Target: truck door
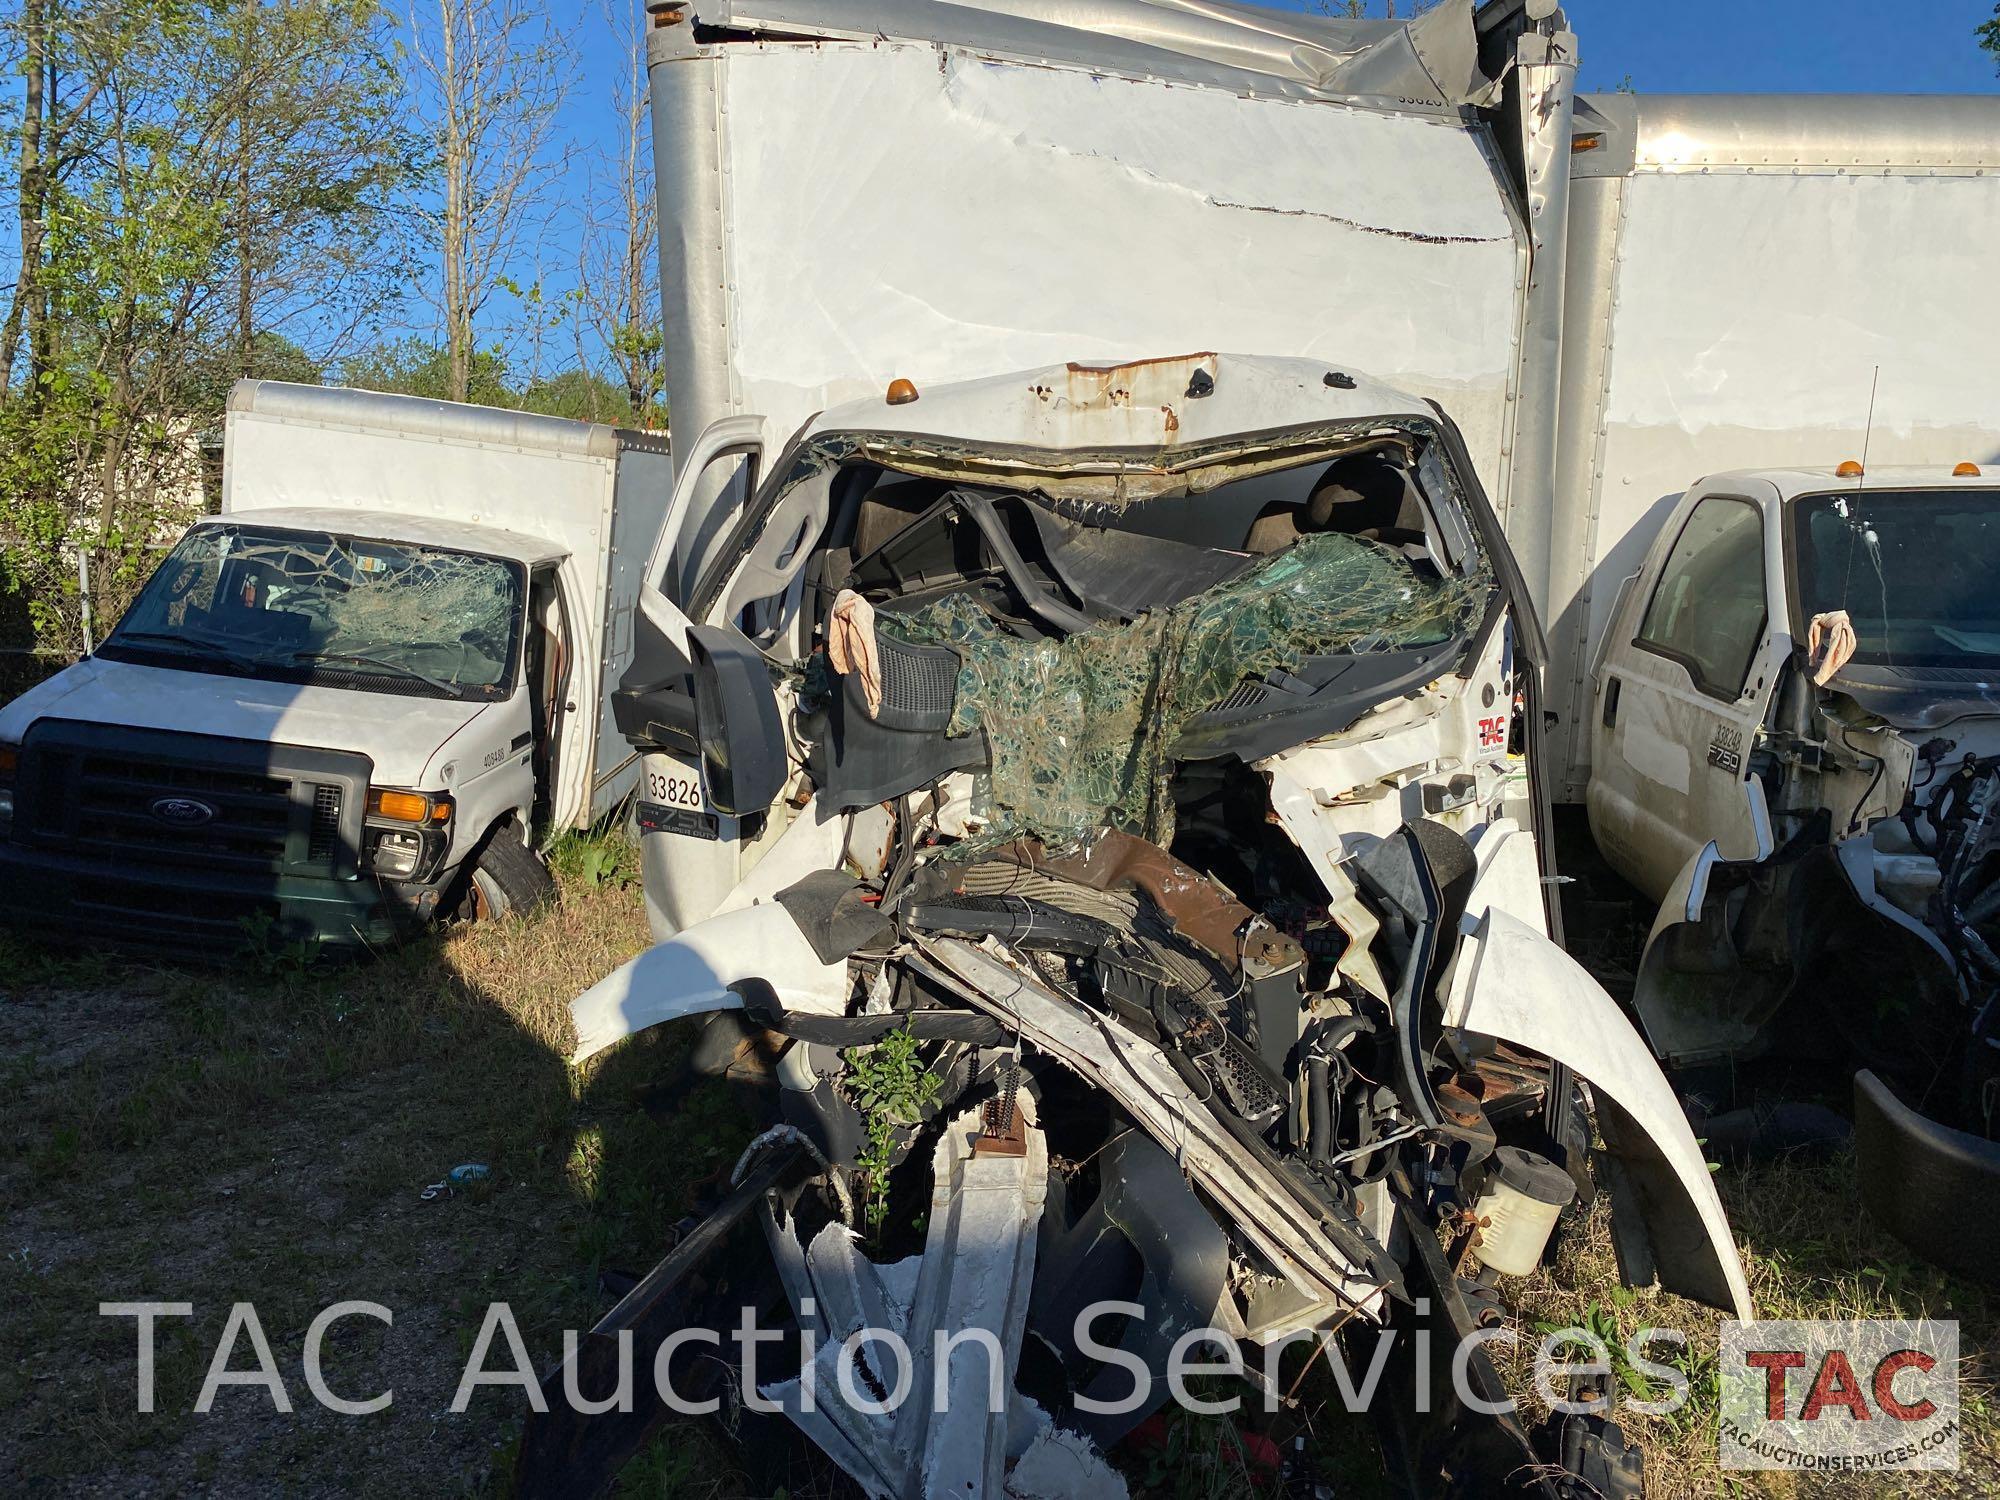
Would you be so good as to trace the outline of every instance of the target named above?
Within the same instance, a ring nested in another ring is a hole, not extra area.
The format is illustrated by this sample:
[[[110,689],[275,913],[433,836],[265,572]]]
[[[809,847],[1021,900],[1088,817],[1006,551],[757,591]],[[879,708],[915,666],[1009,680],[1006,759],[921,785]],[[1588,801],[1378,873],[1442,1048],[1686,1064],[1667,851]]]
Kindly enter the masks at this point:
[[[564,743],[572,702],[574,661],[571,635],[554,565],[536,568],[530,581],[524,650],[532,741],[531,758],[535,776],[535,825],[552,831],[567,808],[561,807],[561,778],[565,768]]]
[[[691,628],[684,606],[694,570],[687,557],[697,550],[697,538],[684,538],[697,497],[709,503],[700,529],[708,536],[721,535],[757,489],[764,447],[764,419],[737,415],[713,424],[699,435],[677,465],[674,488],[640,593],[634,660],[613,698],[620,729],[643,754],[637,812],[648,915],[655,937],[662,940],[708,916],[748,869],[767,831],[763,817],[736,817],[717,807],[705,782],[695,714]]]
[[[1609,862],[1650,898],[1661,900],[1682,868],[1712,840],[1725,860],[1758,857],[1761,831],[1745,786],[1752,744],[1773,685],[1785,615],[1770,602],[1782,598],[1782,568],[1774,526],[1776,492],[1760,481],[1727,493],[1694,493],[1683,502],[1623,603],[1600,669],[1593,727],[1593,768],[1587,798],[1592,831]]]

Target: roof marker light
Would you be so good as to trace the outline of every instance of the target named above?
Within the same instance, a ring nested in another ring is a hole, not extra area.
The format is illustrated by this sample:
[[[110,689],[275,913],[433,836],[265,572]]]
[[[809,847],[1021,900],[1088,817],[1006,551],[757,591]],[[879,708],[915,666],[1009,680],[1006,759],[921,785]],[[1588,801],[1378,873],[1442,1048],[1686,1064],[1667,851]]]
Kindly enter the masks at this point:
[[[887,389],[885,400],[888,405],[895,406],[912,403],[919,399],[919,393],[913,382],[906,378],[899,377],[891,381]]]
[[[1981,477],[1983,470],[1975,463],[1967,461],[1956,465],[1952,472],[1954,477]]]
[[[1862,464],[1858,461],[1850,459],[1842,462],[1835,471],[1836,478],[1862,478],[1865,472]]]

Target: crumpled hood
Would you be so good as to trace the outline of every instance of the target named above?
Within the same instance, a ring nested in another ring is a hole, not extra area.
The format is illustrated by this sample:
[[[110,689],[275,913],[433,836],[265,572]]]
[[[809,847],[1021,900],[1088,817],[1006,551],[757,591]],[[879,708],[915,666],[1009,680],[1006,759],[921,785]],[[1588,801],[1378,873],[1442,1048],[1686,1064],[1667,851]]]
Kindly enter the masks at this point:
[[[46,681],[0,710],[0,740],[17,744],[36,720],[49,717],[357,752],[371,757],[377,785],[417,786],[437,748],[490,704],[481,702],[410,697],[249,679],[91,658]]]

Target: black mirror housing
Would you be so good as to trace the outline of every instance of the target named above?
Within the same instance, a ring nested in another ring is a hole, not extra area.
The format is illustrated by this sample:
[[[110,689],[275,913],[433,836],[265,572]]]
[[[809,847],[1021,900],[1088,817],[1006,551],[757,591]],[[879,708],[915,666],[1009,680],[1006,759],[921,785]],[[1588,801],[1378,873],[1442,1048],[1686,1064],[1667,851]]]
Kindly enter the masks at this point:
[[[715,810],[734,818],[764,813],[783,790],[788,768],[782,724],[768,663],[752,643],[739,632],[724,627],[696,626],[687,631],[693,670],[696,725],[707,797]]]

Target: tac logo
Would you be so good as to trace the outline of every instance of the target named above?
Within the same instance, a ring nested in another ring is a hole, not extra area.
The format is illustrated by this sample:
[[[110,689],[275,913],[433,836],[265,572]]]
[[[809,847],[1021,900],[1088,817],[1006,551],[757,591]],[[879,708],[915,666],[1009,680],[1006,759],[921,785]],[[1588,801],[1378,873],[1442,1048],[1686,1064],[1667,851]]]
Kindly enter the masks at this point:
[[[1796,1469],[1835,1472],[1959,1468],[1958,1323],[1869,1320],[1725,1323],[1722,1328],[1720,1363],[1720,1463],[1724,1469]]]

